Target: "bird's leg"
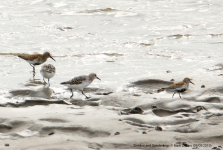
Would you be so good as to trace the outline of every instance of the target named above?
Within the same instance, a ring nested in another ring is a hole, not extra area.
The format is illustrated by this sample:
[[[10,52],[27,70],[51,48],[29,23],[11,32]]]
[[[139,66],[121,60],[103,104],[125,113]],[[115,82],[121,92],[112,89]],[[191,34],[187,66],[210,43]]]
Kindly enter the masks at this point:
[[[30,64],[33,68],[33,80],[35,76],[35,66],[31,64]]]
[[[35,66],[31,64],[30,64],[33,68],[33,73],[35,73]]]
[[[71,99],[73,96],[73,92],[71,88],[70,90],[72,94],[70,97]]]
[[[175,92],[172,96],[172,98],[173,98],[176,93]]]
[[[91,97],[87,97],[83,92],[84,91],[81,91],[82,93],[86,98],[87,99]]]
[[[46,83],[44,79],[43,77],[44,84],[45,83]]]
[[[180,99],[181,97],[180,92],[179,94]]]
[[[48,77],[48,83],[50,87],[49,79]]]

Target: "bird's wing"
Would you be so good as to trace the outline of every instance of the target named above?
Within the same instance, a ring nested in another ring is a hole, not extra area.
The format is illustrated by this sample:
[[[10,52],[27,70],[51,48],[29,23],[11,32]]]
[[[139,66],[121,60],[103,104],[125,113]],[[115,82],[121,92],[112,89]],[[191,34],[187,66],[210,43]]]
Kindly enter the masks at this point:
[[[174,83],[169,86],[165,88],[162,89],[174,89],[179,88],[183,86],[184,86],[184,82],[176,82],[178,83]]]
[[[80,77],[75,77],[72,79],[68,81],[60,83],[63,84],[68,84],[72,85],[77,84],[82,84],[84,80],[85,82],[87,78],[87,76],[78,76]]]
[[[174,91],[178,92],[182,92],[186,91],[188,87],[186,85],[182,85],[181,87],[175,89]]]
[[[29,60],[32,61],[38,58],[40,58],[41,54],[36,54],[32,55],[26,54],[21,54],[17,56],[25,60]]]
[[[82,82],[87,80],[87,76],[78,76],[80,77],[76,77],[72,79],[70,84],[72,85],[75,84],[82,84]]]

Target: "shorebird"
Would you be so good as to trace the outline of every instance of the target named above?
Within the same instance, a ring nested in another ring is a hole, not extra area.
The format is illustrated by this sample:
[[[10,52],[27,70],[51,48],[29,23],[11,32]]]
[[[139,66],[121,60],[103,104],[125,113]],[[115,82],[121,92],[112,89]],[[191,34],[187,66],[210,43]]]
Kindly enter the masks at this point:
[[[48,64],[44,64],[41,68],[40,72],[43,77],[44,84],[45,83],[46,83],[44,79],[45,78],[47,78],[48,79],[48,83],[50,87],[49,79],[51,78],[55,75],[56,69],[53,65],[50,64],[46,65]]]
[[[71,99],[73,96],[73,89],[80,90],[81,92],[87,99],[91,97],[87,97],[83,92],[84,88],[91,84],[91,83],[96,77],[98,80],[102,80],[100,78],[99,79],[95,73],[92,73],[88,75],[83,75],[75,77],[72,79],[68,81],[60,83],[61,84],[67,86],[70,90],[72,94],[70,97]]]
[[[189,83],[191,83],[195,85],[191,80],[193,79],[188,78],[184,78],[184,80],[180,82],[174,83],[168,86],[169,87],[162,88],[162,90],[169,89],[173,91],[174,92],[172,96],[172,99],[176,93],[178,93],[180,98],[181,98],[181,97],[180,93],[185,92],[189,87]]]
[[[21,54],[17,56],[27,61],[33,68],[33,72],[35,75],[35,65],[39,65],[45,62],[49,57],[55,61],[54,59],[49,52],[46,52],[42,54],[31,54],[33,55],[27,54]]]

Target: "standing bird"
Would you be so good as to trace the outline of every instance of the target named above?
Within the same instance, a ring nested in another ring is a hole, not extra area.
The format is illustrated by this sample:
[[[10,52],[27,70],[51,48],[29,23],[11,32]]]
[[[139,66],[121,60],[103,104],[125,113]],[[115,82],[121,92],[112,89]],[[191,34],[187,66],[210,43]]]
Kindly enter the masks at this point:
[[[48,64],[44,64],[41,68],[40,72],[43,77],[44,84],[45,83],[46,83],[44,79],[45,78],[47,78],[48,79],[48,83],[50,87],[49,79],[51,78],[55,75],[56,69],[53,65],[50,64],[46,65]]]
[[[173,98],[176,93],[178,93],[180,98],[181,98],[180,93],[185,92],[189,87],[189,83],[191,83],[195,85],[191,80],[193,79],[188,78],[184,78],[184,80],[180,82],[174,83],[170,85],[167,87],[160,89],[163,90],[167,89],[168,90],[169,89],[173,91],[174,91],[174,93],[172,97]]]
[[[75,77],[72,79],[68,81],[60,83],[61,84],[67,86],[69,88],[70,88],[72,95],[69,97],[72,98],[73,96],[73,89],[80,90],[82,93],[87,99],[91,97],[87,97],[83,92],[84,88],[91,84],[91,83],[96,77],[98,80],[102,80],[100,78],[99,79],[95,73],[92,73],[88,75],[83,75],[76,77]]]
[[[42,54],[31,54],[33,55],[27,54],[21,54],[17,56],[27,61],[33,68],[33,73],[34,73],[33,75],[35,76],[35,65],[39,65],[45,62],[49,57],[55,61],[49,52],[46,52]]]

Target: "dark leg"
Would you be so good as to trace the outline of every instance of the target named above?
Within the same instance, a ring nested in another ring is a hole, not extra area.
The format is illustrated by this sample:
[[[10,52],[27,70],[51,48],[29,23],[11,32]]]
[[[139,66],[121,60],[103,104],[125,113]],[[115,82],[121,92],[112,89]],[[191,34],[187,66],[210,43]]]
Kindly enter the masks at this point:
[[[71,99],[73,96],[73,92],[71,88],[70,90],[72,94],[70,97]]]
[[[50,87],[49,79],[48,77],[48,83]]]
[[[83,92],[84,91],[81,91],[82,93],[86,98],[87,99],[91,97],[87,97]]]
[[[33,80],[35,76],[35,66],[31,64],[30,64],[33,68]]]
[[[33,73],[35,73],[35,66],[31,64],[30,64],[33,68]]]
[[[179,94],[180,99],[181,97],[180,92]]]
[[[44,79],[43,77],[44,84],[45,83],[46,83]]]
[[[175,92],[172,96],[172,98],[173,98],[176,93]]]

